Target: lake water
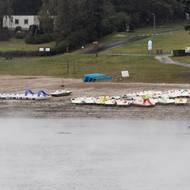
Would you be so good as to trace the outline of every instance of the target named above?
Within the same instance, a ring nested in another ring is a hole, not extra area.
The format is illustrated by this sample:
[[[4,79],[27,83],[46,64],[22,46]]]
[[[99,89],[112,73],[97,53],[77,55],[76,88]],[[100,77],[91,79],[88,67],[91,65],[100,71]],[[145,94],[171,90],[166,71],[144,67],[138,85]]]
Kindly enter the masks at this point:
[[[5,120],[1,119],[0,132],[0,189],[3,190],[189,190],[190,186],[190,121],[141,121],[109,120],[10,120]]]

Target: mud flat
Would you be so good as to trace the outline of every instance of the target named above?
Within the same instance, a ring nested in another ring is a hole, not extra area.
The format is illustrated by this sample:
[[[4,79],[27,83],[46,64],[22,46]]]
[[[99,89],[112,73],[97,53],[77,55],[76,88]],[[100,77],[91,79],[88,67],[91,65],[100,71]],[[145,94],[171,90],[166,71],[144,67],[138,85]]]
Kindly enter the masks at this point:
[[[190,103],[185,106],[158,106],[151,108],[142,108],[136,107],[122,108],[114,107],[92,106],[80,106],[72,105],[70,101],[71,97],[84,96],[90,96],[113,95],[123,95],[130,92],[137,92],[143,90],[160,90],[179,89],[181,88],[186,89],[190,89],[190,84],[157,84],[135,83],[113,83],[109,82],[103,83],[94,83],[84,84],[81,80],[71,79],[66,79],[46,77],[41,77],[33,76],[35,77],[15,76],[0,76],[0,92],[23,92],[23,90],[29,88],[35,91],[42,89],[50,92],[60,88],[63,84],[65,88],[73,92],[72,96],[67,97],[55,98],[51,98],[50,100],[40,101],[18,101],[14,100],[8,101],[0,100],[0,117],[13,117],[36,118],[99,118],[126,119],[130,118],[141,119],[162,119],[166,120],[177,119],[184,120],[190,118]]]

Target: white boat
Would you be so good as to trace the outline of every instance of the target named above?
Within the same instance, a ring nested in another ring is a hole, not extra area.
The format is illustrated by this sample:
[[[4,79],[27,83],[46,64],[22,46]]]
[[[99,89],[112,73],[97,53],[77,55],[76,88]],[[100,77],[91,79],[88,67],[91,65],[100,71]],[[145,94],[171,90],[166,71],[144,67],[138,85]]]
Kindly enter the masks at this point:
[[[52,95],[50,96],[57,97],[68,96],[72,94],[72,92],[71,91],[63,90],[57,90],[49,95]]]
[[[119,106],[126,106],[124,107],[132,105],[132,102],[134,102],[129,100],[123,99],[118,99],[120,100],[116,100],[116,105]]]
[[[174,104],[175,102],[175,100],[173,99],[171,99],[167,96],[160,96],[162,97],[158,98],[158,104],[165,105]]]
[[[116,104],[116,100],[114,99],[109,99],[105,101],[104,105],[109,106],[115,106]]]
[[[175,104],[178,105],[186,105],[188,101],[187,102],[187,98],[176,98],[175,100]]]

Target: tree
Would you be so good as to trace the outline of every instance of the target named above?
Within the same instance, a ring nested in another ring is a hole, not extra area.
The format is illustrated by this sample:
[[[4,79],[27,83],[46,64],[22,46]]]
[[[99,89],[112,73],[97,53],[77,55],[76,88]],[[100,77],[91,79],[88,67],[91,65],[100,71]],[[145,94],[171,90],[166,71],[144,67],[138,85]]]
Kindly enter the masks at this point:
[[[54,26],[54,18],[51,13],[51,4],[49,4],[53,1],[47,0],[42,0],[42,5],[41,9],[39,13],[40,23],[40,27],[43,31],[45,33],[49,33],[53,32]]]

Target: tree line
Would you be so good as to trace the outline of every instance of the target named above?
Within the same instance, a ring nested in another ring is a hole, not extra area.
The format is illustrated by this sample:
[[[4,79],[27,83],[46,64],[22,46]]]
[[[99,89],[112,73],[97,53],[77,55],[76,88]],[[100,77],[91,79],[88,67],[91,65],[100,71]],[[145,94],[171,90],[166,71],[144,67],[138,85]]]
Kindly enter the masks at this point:
[[[154,17],[156,18],[156,23],[158,24],[169,22],[173,22],[179,19],[185,19],[185,13],[190,12],[190,0],[79,0],[24,0],[0,0],[0,18],[6,14],[30,15],[35,14],[39,14],[41,17],[41,25],[44,29],[45,32],[52,32],[56,33],[56,38],[58,42],[58,46],[65,48],[66,47],[70,47],[70,49],[76,48],[81,45],[90,42],[95,41],[107,34],[117,31],[126,31],[126,29],[139,27],[143,26],[152,25]],[[52,14],[56,20],[54,24],[54,31],[52,31]],[[2,19],[0,19],[1,25],[2,27]]]

